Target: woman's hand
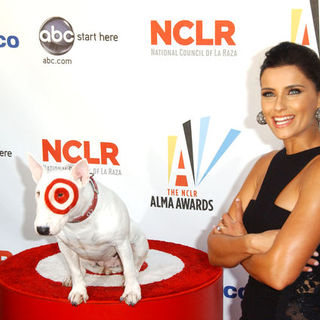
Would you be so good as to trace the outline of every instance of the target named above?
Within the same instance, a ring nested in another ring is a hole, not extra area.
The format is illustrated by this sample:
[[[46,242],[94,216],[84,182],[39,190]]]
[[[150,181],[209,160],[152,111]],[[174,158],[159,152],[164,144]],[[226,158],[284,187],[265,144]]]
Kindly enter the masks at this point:
[[[312,258],[315,257],[319,257],[319,253],[316,251],[315,251],[312,257],[308,260],[307,264],[303,269],[304,272],[312,272],[313,270],[311,266],[319,266],[319,261],[315,259]]]
[[[221,234],[233,236],[241,236],[247,234],[247,232],[243,224],[243,212],[242,207],[241,200],[237,198],[235,201],[235,204],[234,217],[231,217],[229,213],[225,213],[222,217],[222,218],[219,224],[213,229],[213,233],[216,234]]]

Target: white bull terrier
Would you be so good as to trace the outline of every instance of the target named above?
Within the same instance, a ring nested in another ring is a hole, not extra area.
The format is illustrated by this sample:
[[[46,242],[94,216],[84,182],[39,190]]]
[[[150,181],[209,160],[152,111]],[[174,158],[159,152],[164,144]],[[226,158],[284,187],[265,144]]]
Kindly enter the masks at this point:
[[[62,284],[73,287],[67,299],[75,306],[88,300],[88,296],[84,277],[87,269],[96,273],[102,273],[109,274],[123,271],[124,277],[124,291],[120,299],[130,305],[136,304],[141,298],[141,289],[137,279],[139,271],[148,253],[149,247],[145,236],[130,219],[125,205],[121,199],[112,191],[99,183],[95,182],[89,173],[89,168],[86,160],[80,160],[71,170],[48,172],[29,154],[28,159],[33,179],[37,183],[36,190],[37,212],[34,224],[35,230],[41,235],[56,237],[60,249],[66,260],[70,270],[70,277]]]

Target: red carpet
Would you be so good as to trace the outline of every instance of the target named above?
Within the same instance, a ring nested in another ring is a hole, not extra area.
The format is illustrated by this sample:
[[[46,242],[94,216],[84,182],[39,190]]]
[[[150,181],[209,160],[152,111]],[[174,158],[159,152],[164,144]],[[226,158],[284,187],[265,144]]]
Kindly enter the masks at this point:
[[[145,285],[141,285],[142,299],[136,306],[130,307],[118,301],[123,291],[123,287],[87,287],[89,298],[88,302],[77,307],[72,307],[67,299],[70,289],[62,286],[60,282],[51,281],[39,275],[35,269],[39,261],[58,252],[58,246],[54,244],[33,248],[22,252],[9,258],[0,264],[0,320],[38,319],[43,318],[47,320],[54,319],[58,316],[62,319],[68,315],[77,316],[77,319],[127,319],[129,316],[134,319],[185,319],[196,320],[201,319],[222,320],[222,269],[209,266],[207,254],[199,250],[182,245],[160,241],[149,240],[149,248],[169,253],[181,259],[185,265],[184,269],[179,273],[166,280]]]

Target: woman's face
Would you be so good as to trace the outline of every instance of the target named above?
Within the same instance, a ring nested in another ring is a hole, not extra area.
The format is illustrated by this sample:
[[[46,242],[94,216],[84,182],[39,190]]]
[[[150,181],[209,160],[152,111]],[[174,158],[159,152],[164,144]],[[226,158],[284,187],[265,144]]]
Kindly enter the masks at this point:
[[[292,138],[313,130],[317,127],[317,122],[314,115],[317,108],[320,104],[320,95],[316,90],[314,83],[310,80],[301,72],[299,68],[293,65],[287,65],[279,67],[265,69],[261,77],[261,100],[262,110],[269,126],[273,132],[278,138],[283,140]]]

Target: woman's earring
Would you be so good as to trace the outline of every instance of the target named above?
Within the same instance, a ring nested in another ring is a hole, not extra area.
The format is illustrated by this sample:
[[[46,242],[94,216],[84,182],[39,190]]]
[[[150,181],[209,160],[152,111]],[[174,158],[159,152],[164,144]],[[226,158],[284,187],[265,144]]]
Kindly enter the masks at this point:
[[[320,110],[319,106],[316,110],[315,115],[315,117],[318,123],[319,126],[320,122]]]
[[[257,121],[260,125],[264,125],[268,123],[266,121],[264,115],[262,111],[260,111],[257,115],[256,119]],[[319,120],[320,118],[320,110],[319,112]]]

